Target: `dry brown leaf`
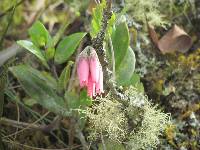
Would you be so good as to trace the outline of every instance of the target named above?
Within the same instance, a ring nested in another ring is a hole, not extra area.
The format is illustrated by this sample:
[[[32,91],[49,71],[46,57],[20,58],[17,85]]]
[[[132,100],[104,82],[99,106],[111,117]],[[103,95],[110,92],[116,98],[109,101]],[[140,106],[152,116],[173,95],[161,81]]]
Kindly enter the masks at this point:
[[[163,54],[167,53],[171,53],[177,51],[184,53],[188,51],[192,45],[192,40],[190,36],[182,29],[179,26],[175,25],[159,40],[158,39],[157,34],[153,28],[154,27],[149,26],[149,33],[151,38],[153,42],[160,50]]]
[[[147,23],[149,34],[150,37],[153,43],[157,46],[158,44],[158,36],[153,26],[148,23]]]

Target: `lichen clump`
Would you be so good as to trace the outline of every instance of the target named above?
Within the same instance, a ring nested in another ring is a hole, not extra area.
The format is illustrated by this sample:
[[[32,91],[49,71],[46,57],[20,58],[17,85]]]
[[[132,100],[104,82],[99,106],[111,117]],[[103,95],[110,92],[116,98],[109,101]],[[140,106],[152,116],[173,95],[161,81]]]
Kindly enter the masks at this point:
[[[97,98],[99,102],[95,104],[85,112],[89,120],[89,128],[90,134],[89,138],[93,140],[100,139],[102,135],[110,140],[117,141],[122,144],[128,149],[135,150],[144,149],[150,147],[155,147],[159,141],[159,137],[169,123],[169,115],[162,112],[150,103],[145,95],[136,91],[132,86],[131,88],[124,93],[129,96],[130,100],[128,106],[125,106],[117,101],[109,94],[104,98]]]
[[[98,100],[99,104],[94,104],[91,109],[90,107],[86,112],[88,119],[89,117],[90,130],[90,134],[89,139],[96,139],[102,136],[107,137],[112,140],[120,142],[124,140],[126,136],[126,134],[127,120],[123,111],[121,108],[122,108],[122,104],[121,104],[118,102],[110,99],[110,96],[108,96],[104,98],[97,98],[97,102]]]
[[[133,150],[144,149],[150,147],[155,147],[159,142],[159,136],[161,135],[162,131],[164,131],[168,124],[170,124],[170,115],[162,112],[156,107],[158,106],[153,106],[148,100],[147,96],[145,96],[142,94],[137,92],[134,88],[130,88],[126,93],[130,97],[131,101],[130,105],[128,107],[129,113],[135,113],[134,108],[138,107],[138,110],[143,113],[138,113],[138,117],[142,117],[141,125],[136,132],[134,129],[130,134],[129,136],[129,140],[127,143],[128,147]],[[138,104],[139,101],[141,105],[136,105]]]
[[[148,19],[149,23],[156,26],[163,26],[168,23],[164,18],[165,17],[161,12],[159,9],[160,7],[161,2],[164,2],[160,0],[125,0],[127,9],[128,9],[130,14],[132,15],[135,20],[143,23],[144,24],[146,23],[146,19]]]

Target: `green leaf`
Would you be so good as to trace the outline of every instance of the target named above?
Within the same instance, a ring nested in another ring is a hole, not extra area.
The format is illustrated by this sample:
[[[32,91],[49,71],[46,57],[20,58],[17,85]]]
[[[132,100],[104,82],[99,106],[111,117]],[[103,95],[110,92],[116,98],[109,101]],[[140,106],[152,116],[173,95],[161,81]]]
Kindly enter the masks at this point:
[[[65,93],[65,97],[64,95],[66,102],[67,100],[67,103],[69,110],[72,109],[76,109],[80,107],[80,104],[79,97],[76,93],[72,92],[70,92],[66,91]]]
[[[87,91],[88,90],[84,89],[82,91],[81,89],[80,96],[80,105],[83,106],[91,106],[92,104],[92,99],[88,96]]]
[[[82,39],[86,34],[86,33],[81,32],[79,33],[75,33],[70,35],[66,37],[62,40],[59,43],[55,53],[55,62],[59,64],[61,64],[68,60],[68,59],[74,52]]]
[[[92,100],[89,96],[88,98],[87,91],[86,89],[82,89],[80,93],[80,97],[77,93],[71,92],[66,91],[65,94],[65,98],[67,102],[69,110],[70,109],[85,108],[85,106],[91,106],[92,104]]]
[[[135,73],[134,73],[131,78],[130,80],[130,84],[134,86],[135,85],[140,82],[140,78],[139,74]]]
[[[15,76],[18,80],[27,94],[32,98],[34,99],[41,105],[45,108],[57,114],[59,114],[65,116],[69,116],[70,114],[67,110],[65,106],[65,104],[63,98],[57,95],[55,91],[50,87],[49,87],[47,82],[44,78],[41,72],[29,66],[23,65],[18,65],[20,66],[11,67],[10,70]]]
[[[49,87],[50,87],[55,90],[56,90],[58,85],[57,81],[49,72],[43,71],[42,70],[40,77],[41,79],[45,80],[45,81]]]
[[[96,6],[97,7],[93,9],[92,16],[91,26],[91,30],[90,34],[93,39],[96,35],[97,35],[101,28],[101,21],[103,17],[103,9],[104,9],[106,5],[105,1],[100,4]]]
[[[93,39],[96,35],[97,37],[97,35],[101,28],[101,23],[103,16],[103,10],[106,6],[106,1],[104,0],[100,3],[102,4],[97,5],[96,8],[93,9],[92,14],[91,29],[91,30],[90,34]],[[110,20],[109,19],[107,29],[106,33],[107,31],[110,35],[112,32],[112,27],[115,21],[116,17],[114,13],[113,13]]]
[[[45,51],[45,55],[48,60],[53,58],[55,53],[55,48],[51,47],[48,47]],[[50,44],[50,46],[51,46],[51,45]]]
[[[130,41],[129,33],[127,24],[125,23],[127,22],[122,22],[117,25],[116,24],[115,30],[112,35],[112,40],[113,48],[115,56],[115,65],[116,71],[119,69],[120,65],[126,54],[127,53]]]
[[[116,72],[116,80],[119,85],[125,85],[129,84],[130,80],[131,79],[134,72],[135,66],[135,55],[131,47],[129,47],[127,52],[118,69]]]
[[[63,70],[58,80],[58,88],[60,91],[65,90],[66,90],[66,87],[70,77],[71,67],[72,66],[74,62],[70,61],[69,60],[68,64]]]
[[[33,43],[38,47],[44,46],[48,44],[49,44],[50,41],[52,41],[51,37],[49,33],[46,29],[44,25],[39,21],[36,21],[28,31],[29,33],[29,35]]]
[[[40,49],[33,44],[32,42],[25,40],[21,40],[17,41],[17,43],[18,44],[23,47],[27,50],[32,53],[41,60],[43,64],[47,67],[48,67],[46,60]]]
[[[131,86],[133,86],[140,92],[144,93],[144,88],[143,84],[140,80],[140,75],[136,73],[133,73],[133,74],[127,86],[133,85]]]

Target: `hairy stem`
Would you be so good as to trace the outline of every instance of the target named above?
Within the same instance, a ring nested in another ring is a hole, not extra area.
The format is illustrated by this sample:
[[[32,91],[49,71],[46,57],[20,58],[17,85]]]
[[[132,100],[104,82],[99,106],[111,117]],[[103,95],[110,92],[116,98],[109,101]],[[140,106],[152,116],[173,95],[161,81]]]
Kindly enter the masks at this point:
[[[103,18],[101,22],[101,29],[97,35],[93,40],[92,38],[92,44],[93,48],[95,48],[99,57],[100,62],[102,66],[104,74],[104,77],[106,84],[112,93],[113,97],[117,100],[125,105],[127,105],[127,103],[129,99],[130,98],[123,93],[122,94],[122,90],[119,89],[116,84],[115,81],[112,80],[112,72],[108,67],[108,62],[106,56],[105,51],[103,48],[103,42],[105,38],[106,29],[107,29],[108,22],[110,19],[112,15],[111,9],[111,5],[112,1],[111,0],[107,0],[107,6],[103,11]]]

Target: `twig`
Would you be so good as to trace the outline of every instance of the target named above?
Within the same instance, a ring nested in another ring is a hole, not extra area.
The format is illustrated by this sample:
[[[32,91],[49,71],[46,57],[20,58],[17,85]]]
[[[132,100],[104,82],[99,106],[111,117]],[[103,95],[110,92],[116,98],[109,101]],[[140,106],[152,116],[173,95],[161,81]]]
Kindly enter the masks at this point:
[[[12,136],[20,133],[23,132],[23,131],[31,128],[36,129],[44,130],[46,128],[42,127],[42,129],[40,125],[40,127],[36,125],[35,124],[39,122],[49,114],[49,112],[46,113],[40,118],[34,122],[30,124],[28,123],[19,122],[12,120],[4,118],[2,118],[0,119],[0,123],[3,123],[11,126],[18,127],[23,129],[19,131],[9,135],[5,136],[4,138]],[[22,127],[26,127],[24,128]]]
[[[51,131],[50,134],[55,137],[58,141],[58,142],[62,144],[63,146],[68,147],[65,142],[60,139],[55,133]]]
[[[20,148],[28,148],[30,150],[71,150],[69,148],[65,148],[57,149],[58,148],[54,149],[50,149],[40,148],[34,147],[27,145],[23,144],[13,141],[4,139],[3,141],[7,143],[9,143],[19,147]],[[71,149],[76,149],[80,147],[80,145],[76,145],[78,146],[75,146]]]
[[[17,128],[23,129],[27,128],[25,129],[30,129],[43,130],[43,127],[41,126],[39,126],[35,124],[33,124],[22,122],[17,121],[5,118],[1,118],[0,121],[1,124],[11,126]],[[15,136],[20,132],[18,131],[13,134],[12,135],[16,135]],[[19,131],[22,132],[22,130]],[[8,136],[4,136],[7,137],[8,137]],[[9,137],[10,136],[11,136],[10,134]]]
[[[76,123],[75,119],[71,117],[69,121],[70,121],[69,133],[68,136],[69,146],[72,147],[74,139],[74,133],[75,131],[74,124],[76,124]]]
[[[88,145],[82,132],[76,123],[75,127],[77,135],[77,137],[78,137],[80,141],[83,146],[83,148],[84,150],[88,150],[88,148],[89,150]]]
[[[18,103],[16,102],[17,116],[17,122],[21,121],[20,120],[20,112]],[[17,134],[15,134],[14,140],[14,142],[17,137]],[[16,131],[17,133],[19,129],[19,128],[17,126]]]

